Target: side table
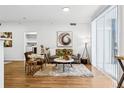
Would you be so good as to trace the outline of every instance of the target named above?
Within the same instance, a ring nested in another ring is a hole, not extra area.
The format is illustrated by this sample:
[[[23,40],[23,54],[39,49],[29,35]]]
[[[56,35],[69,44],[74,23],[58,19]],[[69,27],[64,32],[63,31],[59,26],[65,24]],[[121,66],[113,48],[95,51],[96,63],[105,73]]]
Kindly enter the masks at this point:
[[[88,62],[87,58],[81,58],[80,60],[82,64],[87,64]]]

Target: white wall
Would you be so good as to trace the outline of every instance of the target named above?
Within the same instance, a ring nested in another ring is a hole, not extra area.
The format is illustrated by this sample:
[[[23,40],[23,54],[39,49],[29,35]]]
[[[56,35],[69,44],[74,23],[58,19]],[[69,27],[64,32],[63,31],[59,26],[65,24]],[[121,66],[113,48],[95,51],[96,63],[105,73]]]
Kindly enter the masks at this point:
[[[38,43],[39,45],[43,44],[44,46],[49,47],[53,50],[57,48],[56,41],[57,35],[56,37],[56,32],[59,31],[72,31],[73,33],[73,47],[72,47],[74,50],[74,54],[81,53],[82,53],[84,45],[83,44],[83,37],[86,36],[84,37],[89,37],[90,35],[90,24],[79,24],[76,26],[71,26],[68,24],[51,24],[35,23],[25,23],[21,24],[15,23],[5,23],[1,26],[0,31],[1,33],[1,31],[8,32],[13,32],[13,47],[11,48],[5,48],[5,60],[23,60],[24,58],[24,54],[23,56],[24,50],[24,32],[29,32],[36,31],[38,34]],[[50,53],[53,54],[54,54],[54,52]]]
[[[124,56],[124,6],[119,6],[119,12],[118,10],[119,15],[118,20],[119,18],[119,55],[120,55]],[[123,73],[121,67],[119,69],[119,81]],[[124,81],[123,84],[124,86]],[[120,66],[120,65],[119,64],[119,66]]]
[[[23,46],[24,42],[23,44],[24,40],[24,31],[26,31],[25,27],[22,26],[17,24],[2,24],[0,28],[0,32],[12,32],[13,36],[12,39],[13,37],[13,46],[8,48],[5,48],[5,54],[4,59],[7,60],[22,60],[23,58],[24,48],[24,44]]]
[[[4,59],[3,56],[4,58],[4,53],[3,40],[0,39],[0,88],[3,88],[4,86]]]
[[[120,25],[121,29],[120,27],[120,39],[119,37],[120,41],[120,55],[124,55],[124,6],[121,6],[121,13],[119,18],[121,18]]]

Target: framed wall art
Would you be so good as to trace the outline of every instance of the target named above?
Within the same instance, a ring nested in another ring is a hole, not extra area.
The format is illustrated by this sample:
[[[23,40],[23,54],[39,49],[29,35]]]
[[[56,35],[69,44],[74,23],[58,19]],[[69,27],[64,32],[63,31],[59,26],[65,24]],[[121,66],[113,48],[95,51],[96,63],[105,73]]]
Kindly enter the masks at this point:
[[[4,38],[5,39],[4,42],[4,47],[12,47],[12,32],[0,32],[0,38]]]
[[[73,40],[72,42],[73,36],[73,35],[71,31],[58,31],[57,34],[57,46],[60,47],[72,47],[72,44]]]
[[[4,43],[4,47],[12,47],[12,40],[5,40]]]

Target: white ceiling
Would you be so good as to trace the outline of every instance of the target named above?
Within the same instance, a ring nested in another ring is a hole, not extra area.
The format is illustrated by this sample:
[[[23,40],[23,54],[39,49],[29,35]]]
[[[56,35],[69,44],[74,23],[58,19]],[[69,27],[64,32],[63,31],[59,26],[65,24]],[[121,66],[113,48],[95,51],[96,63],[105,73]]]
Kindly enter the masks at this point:
[[[21,6],[17,5],[16,6],[12,5],[4,5],[2,6],[1,4],[0,9],[0,21],[11,22],[36,22],[34,21],[39,22],[48,22],[57,23],[55,22],[68,23],[72,22],[81,23],[89,23],[94,15],[101,9],[102,9],[106,6],[96,5],[65,5],[67,6],[61,5],[19,5]],[[70,11],[68,12],[63,12],[62,9],[64,7],[69,7],[70,9]]]

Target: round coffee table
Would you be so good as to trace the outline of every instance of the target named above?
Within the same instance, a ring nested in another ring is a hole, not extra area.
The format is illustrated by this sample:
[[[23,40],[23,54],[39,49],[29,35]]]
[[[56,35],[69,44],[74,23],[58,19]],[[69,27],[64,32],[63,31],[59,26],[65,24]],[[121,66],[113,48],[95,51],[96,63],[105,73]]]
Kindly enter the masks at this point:
[[[64,60],[66,59],[55,58],[54,61],[56,64],[63,64],[63,73],[65,70],[65,64],[70,64],[72,68],[72,64],[74,61],[74,59]]]

